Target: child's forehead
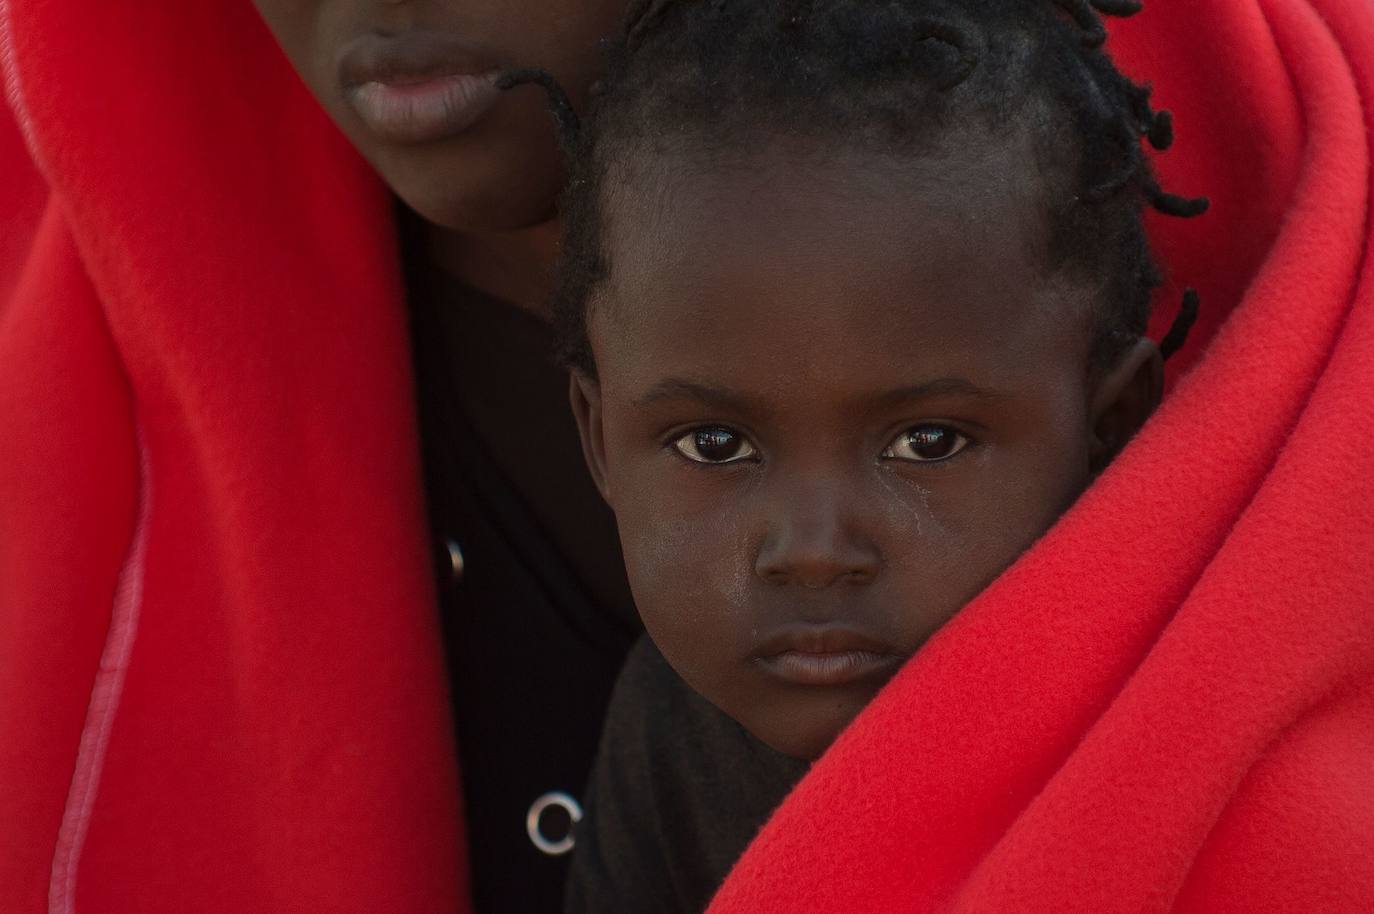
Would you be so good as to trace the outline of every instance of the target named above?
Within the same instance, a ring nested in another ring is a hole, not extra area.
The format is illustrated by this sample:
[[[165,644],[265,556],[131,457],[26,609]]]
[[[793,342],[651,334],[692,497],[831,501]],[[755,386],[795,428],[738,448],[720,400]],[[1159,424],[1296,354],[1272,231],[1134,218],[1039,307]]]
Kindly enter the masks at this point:
[[[916,396],[897,393],[951,380],[1008,400],[1042,397],[1083,382],[1091,334],[1064,303],[1054,306],[1005,282],[971,282],[962,289],[888,286],[844,287],[806,275],[774,274],[775,280],[746,289],[701,288],[678,296],[617,303],[594,320],[590,332],[606,401],[638,405],[666,381],[730,393],[754,415],[857,417],[900,406]]]
[[[619,185],[606,227],[608,275],[591,308],[591,329],[599,371],[615,373],[620,365],[654,373],[671,362],[683,368],[764,364],[777,378],[794,380],[856,365],[872,379],[898,376],[916,360],[944,372],[979,363],[990,372],[1008,360],[1061,359],[1066,350],[1086,349],[1086,291],[1044,277],[1041,217],[1035,207],[1039,195],[1011,168],[1017,158],[1010,152],[944,167],[927,159],[921,166],[863,154],[804,160],[777,158],[766,168],[690,169],[652,177],[642,170],[643,194],[630,181]]]
[[[675,298],[685,290],[710,290],[723,294],[757,294],[784,278],[807,277],[808,283],[854,292],[915,286],[939,288],[953,295],[972,283],[1038,281],[1044,271],[1047,225],[1042,192],[1021,148],[986,143],[982,148],[962,147],[915,159],[844,149],[799,153],[766,150],[721,164],[666,157],[616,173],[603,214],[603,243],[610,274],[601,301]]]
[[[608,259],[620,265],[646,253],[654,258],[656,272],[663,269],[662,255],[675,251],[687,260],[721,246],[738,251],[729,234],[755,232],[756,246],[777,234],[781,241],[813,245],[841,227],[846,235],[878,238],[895,233],[928,244],[948,239],[967,239],[1009,246],[1028,256],[1043,254],[1048,223],[1047,193],[1028,140],[1021,131],[997,138],[984,130],[965,130],[923,155],[905,155],[807,140],[761,137],[753,147],[696,151],[687,145],[673,155],[625,156],[610,166],[601,213],[604,249]]]

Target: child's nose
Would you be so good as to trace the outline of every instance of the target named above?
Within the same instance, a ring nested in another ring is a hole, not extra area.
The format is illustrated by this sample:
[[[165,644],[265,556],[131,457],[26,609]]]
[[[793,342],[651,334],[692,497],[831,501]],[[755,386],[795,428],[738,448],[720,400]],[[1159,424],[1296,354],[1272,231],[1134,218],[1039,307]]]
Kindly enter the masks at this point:
[[[837,491],[819,487],[806,492],[794,492],[779,498],[773,505],[767,521],[767,531],[756,558],[755,571],[758,577],[771,584],[781,585],[794,584],[810,589],[821,589],[836,583],[868,583],[875,578],[881,565],[881,554],[874,543],[863,535],[853,508],[854,500]]]

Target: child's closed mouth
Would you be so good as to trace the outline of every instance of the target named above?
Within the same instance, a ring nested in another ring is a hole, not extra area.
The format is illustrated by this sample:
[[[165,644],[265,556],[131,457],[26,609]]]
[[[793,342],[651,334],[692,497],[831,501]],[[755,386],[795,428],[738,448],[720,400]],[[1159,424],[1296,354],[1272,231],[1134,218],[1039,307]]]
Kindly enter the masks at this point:
[[[833,625],[800,624],[783,627],[764,639],[752,655],[752,660],[774,677],[792,684],[830,686],[889,679],[906,658],[904,654],[879,639],[852,628]]]

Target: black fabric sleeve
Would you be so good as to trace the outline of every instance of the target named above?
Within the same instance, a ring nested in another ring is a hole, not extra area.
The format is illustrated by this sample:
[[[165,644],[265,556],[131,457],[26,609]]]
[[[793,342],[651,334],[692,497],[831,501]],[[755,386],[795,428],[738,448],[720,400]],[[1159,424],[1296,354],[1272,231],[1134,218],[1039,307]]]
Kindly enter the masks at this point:
[[[646,637],[631,652],[614,691],[598,755],[584,799],[584,817],[578,826],[566,897],[566,914],[699,914],[760,827],[807,768],[807,763],[771,751],[689,688],[668,665]]]

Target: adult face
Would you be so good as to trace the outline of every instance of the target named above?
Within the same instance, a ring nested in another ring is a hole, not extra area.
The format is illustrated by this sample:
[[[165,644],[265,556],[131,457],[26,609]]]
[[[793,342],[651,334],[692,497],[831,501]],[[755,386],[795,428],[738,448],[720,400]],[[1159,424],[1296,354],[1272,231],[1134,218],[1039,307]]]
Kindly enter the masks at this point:
[[[577,102],[597,73],[597,43],[617,25],[626,0],[255,0],[256,6],[301,77],[333,119],[389,185],[408,204],[432,223],[460,231],[477,232],[523,228],[549,219],[563,175],[546,98],[536,86],[503,93],[495,88],[495,75],[512,67],[535,66],[549,70]]]

